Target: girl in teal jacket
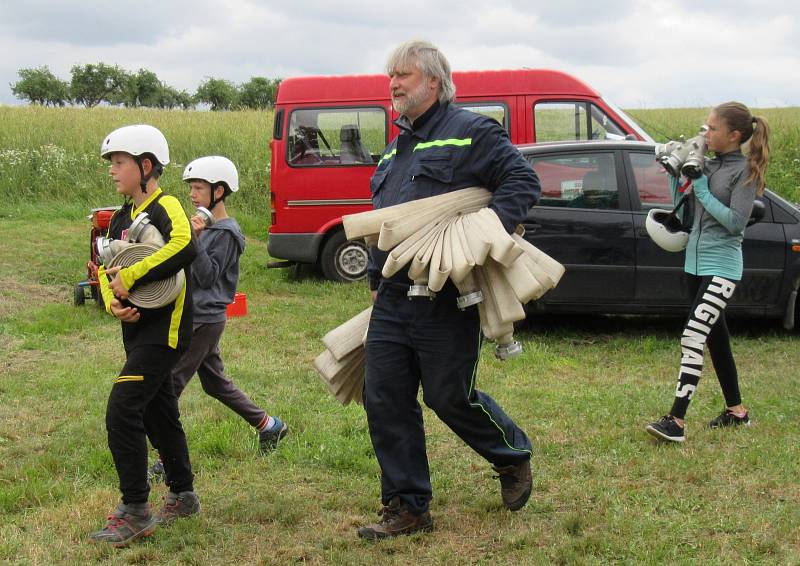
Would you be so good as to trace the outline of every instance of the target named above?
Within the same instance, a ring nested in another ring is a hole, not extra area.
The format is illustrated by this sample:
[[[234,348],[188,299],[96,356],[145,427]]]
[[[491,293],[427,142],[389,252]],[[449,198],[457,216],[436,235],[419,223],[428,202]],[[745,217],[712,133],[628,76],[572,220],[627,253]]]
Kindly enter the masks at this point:
[[[685,414],[702,372],[704,352],[706,343],[726,401],[726,409],[708,424],[713,428],[750,424],[749,415],[741,400],[736,365],[731,351],[729,334],[725,318],[725,309],[742,275],[742,241],[756,195],[763,195],[765,174],[769,156],[767,121],[760,117],[753,117],[746,105],[729,101],[712,109],[707,120],[706,144],[716,157],[705,161],[704,174],[693,182],[694,217],[686,252],[684,269],[693,301],[681,339],[681,361],[675,397],[670,413],[646,427],[647,432],[662,440],[680,442],[685,441],[684,422]],[[677,201],[677,179],[673,179],[673,196]],[[742,145],[749,142],[748,155],[742,153]]]

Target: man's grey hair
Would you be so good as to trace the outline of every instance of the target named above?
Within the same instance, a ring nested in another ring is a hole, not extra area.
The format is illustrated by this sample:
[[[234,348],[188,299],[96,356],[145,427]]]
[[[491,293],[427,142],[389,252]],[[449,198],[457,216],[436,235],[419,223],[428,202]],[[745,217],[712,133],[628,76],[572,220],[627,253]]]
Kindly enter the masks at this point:
[[[423,40],[412,40],[398,46],[391,54],[386,65],[386,72],[391,75],[397,70],[411,66],[416,66],[425,77],[431,77],[439,80],[440,86],[438,98],[441,103],[454,101],[456,90],[452,80],[450,63],[434,44]]]

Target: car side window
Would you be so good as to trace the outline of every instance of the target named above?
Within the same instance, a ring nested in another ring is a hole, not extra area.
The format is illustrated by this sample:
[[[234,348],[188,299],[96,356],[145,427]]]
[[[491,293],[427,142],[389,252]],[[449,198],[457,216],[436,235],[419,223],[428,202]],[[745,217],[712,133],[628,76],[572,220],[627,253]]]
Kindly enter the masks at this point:
[[[382,108],[355,108],[349,107],[334,109],[307,109],[295,110],[290,114],[286,158],[288,163],[293,166],[321,167],[347,165],[375,165],[387,143],[387,122],[386,111]]]
[[[635,183],[639,193],[642,210],[647,211],[654,208],[672,207],[673,203],[668,177],[664,169],[655,159],[654,155],[650,153],[641,153],[631,152],[629,155]]]
[[[619,193],[616,172],[615,155],[611,153],[585,153],[565,154],[528,157],[540,180],[542,192],[539,205],[561,207],[614,210],[619,209]]]
[[[551,101],[536,103],[534,107],[535,142],[582,140],[590,139],[597,140],[621,140],[625,138],[625,132],[599,107],[594,104],[583,101]]]
[[[499,123],[503,128],[509,131],[507,107],[500,103],[465,103],[455,102],[456,106],[458,106],[469,111],[483,115],[493,119]]]

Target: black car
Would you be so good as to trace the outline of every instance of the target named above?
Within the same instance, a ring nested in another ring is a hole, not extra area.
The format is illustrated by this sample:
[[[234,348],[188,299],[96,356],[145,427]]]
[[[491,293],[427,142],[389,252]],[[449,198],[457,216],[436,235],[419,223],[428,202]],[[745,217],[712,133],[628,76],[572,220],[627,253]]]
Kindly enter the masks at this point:
[[[582,141],[518,146],[534,167],[543,185],[540,203],[532,208],[524,225],[526,239],[566,266],[566,272],[558,286],[532,305],[532,309],[550,312],[644,314],[686,314],[689,304],[686,278],[683,271],[684,253],[665,252],[651,240],[645,229],[646,214],[653,208],[673,208],[666,174],[655,160],[653,144],[633,141]],[[746,229],[744,244],[744,276],[727,311],[733,316],[780,318],[786,328],[794,328],[797,311],[795,301],[800,280],[800,209],[768,190],[761,199],[764,205],[764,218]]]

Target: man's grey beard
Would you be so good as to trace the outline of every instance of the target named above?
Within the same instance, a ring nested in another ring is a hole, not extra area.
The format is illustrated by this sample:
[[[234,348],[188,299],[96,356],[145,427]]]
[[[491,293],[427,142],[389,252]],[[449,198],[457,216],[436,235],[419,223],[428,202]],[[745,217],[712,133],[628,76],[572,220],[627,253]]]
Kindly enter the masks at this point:
[[[425,99],[427,84],[423,81],[414,91],[407,93],[402,99],[398,100],[393,99],[392,101],[395,111],[401,115],[405,115],[409,108],[414,107]]]

